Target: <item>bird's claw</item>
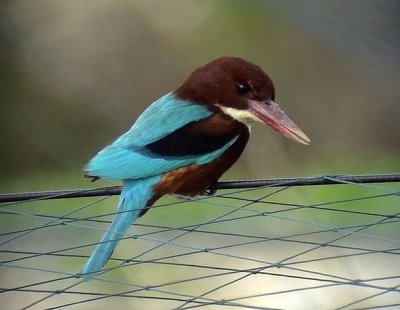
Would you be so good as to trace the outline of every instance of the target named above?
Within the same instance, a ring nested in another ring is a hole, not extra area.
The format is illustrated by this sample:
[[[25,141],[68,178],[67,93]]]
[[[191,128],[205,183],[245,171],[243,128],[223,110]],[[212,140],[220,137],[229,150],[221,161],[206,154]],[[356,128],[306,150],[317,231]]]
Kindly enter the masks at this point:
[[[203,195],[208,196],[213,196],[217,191],[217,190],[213,185],[209,187],[203,192]]]

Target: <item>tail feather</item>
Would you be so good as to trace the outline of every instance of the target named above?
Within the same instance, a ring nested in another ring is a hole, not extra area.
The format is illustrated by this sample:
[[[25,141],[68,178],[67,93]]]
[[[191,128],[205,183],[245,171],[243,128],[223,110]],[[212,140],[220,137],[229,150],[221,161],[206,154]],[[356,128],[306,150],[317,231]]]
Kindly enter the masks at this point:
[[[129,227],[138,217],[140,212],[146,205],[148,201],[152,198],[154,185],[160,181],[161,175],[144,179],[134,180],[125,180],[123,186],[117,211],[117,213],[110,226],[103,236],[101,240],[81,271],[82,277],[86,280],[90,280],[96,276],[109,259],[121,237],[125,234]]]

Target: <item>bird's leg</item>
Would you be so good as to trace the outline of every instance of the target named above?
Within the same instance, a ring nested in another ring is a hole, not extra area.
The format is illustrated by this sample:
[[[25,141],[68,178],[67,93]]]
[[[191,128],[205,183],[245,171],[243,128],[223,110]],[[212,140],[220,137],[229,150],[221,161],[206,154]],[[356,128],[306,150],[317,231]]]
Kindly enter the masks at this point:
[[[138,217],[142,217],[144,215],[149,211],[149,207],[144,207],[146,208],[141,209],[139,213]]]
[[[144,208],[140,210],[138,217],[141,217],[145,215],[157,200],[161,198],[161,196],[157,195],[156,195],[149,199]]]

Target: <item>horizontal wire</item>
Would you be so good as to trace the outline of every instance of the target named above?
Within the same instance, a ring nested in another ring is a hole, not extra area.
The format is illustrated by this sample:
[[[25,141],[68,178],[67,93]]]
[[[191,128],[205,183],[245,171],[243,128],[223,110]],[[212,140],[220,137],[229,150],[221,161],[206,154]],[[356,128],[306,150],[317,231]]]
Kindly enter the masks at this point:
[[[400,182],[400,173],[392,174],[355,175],[320,176],[314,177],[283,178],[275,179],[253,180],[245,180],[225,182],[220,182],[210,188],[209,192],[224,189],[239,189],[265,187],[298,186],[325,185],[341,184],[350,182],[363,184],[368,183],[385,183]],[[37,192],[11,193],[0,194],[0,202],[13,202],[31,200],[53,199],[70,198],[76,198],[100,196],[106,196],[119,195],[121,192],[121,186],[112,186],[108,187],[89,189],[81,189]]]
[[[0,234],[2,236],[23,232],[31,232],[31,231],[54,226],[70,224],[77,221],[84,221],[104,223],[109,223],[109,221],[97,220],[99,218],[120,213],[118,212],[113,212],[85,218],[69,218],[68,215],[98,202],[99,201],[85,205],[82,207],[74,210],[67,214],[60,216],[54,216],[43,214],[35,214],[8,210],[4,209],[0,211],[0,214],[10,214],[26,216],[48,219],[56,219],[44,225],[43,225],[18,231],[11,231]],[[347,202],[390,196],[390,194],[385,194],[383,195],[376,195],[342,200],[311,205],[292,204],[279,202],[265,201],[257,201],[261,204],[271,204],[285,206],[290,206],[293,208],[289,208],[275,211],[269,211],[267,215],[295,210],[303,208],[308,208],[339,212],[343,212],[355,214],[367,215],[385,217],[394,218],[398,218],[398,216],[385,214],[347,210],[321,207],[325,205]],[[228,197],[224,195],[218,197],[223,198],[227,198],[251,202],[256,202],[249,199],[243,199],[235,197]],[[180,229],[177,227],[167,229],[149,233],[151,234],[167,232],[169,230],[173,230]],[[254,210],[246,208],[241,208],[244,210],[264,215],[262,211]],[[154,209],[171,205],[172,204],[164,204],[162,205],[153,206]],[[190,229],[191,226],[180,227],[182,228],[186,228]],[[225,221],[229,221],[232,219],[227,219]],[[224,204],[220,206],[226,207]],[[217,224],[221,222],[213,222]],[[144,224],[139,226],[145,226]],[[62,222],[58,221],[62,220]]]
[[[261,215],[265,213],[248,207],[254,203],[271,204],[276,204],[288,207],[287,209],[270,212],[265,212],[267,216],[275,217],[281,220],[287,220],[319,227],[325,227],[325,229],[310,233],[338,232],[345,233],[341,237],[337,237],[327,242],[317,243],[302,241],[317,246],[308,250],[283,259],[279,267],[284,267],[290,270],[304,273],[315,276],[314,280],[332,282],[328,285],[360,285],[354,280],[305,269],[289,267],[289,265],[294,265],[335,258],[335,256],[305,260],[292,261],[294,257],[298,258],[306,253],[316,250],[321,247],[344,247],[332,243],[352,235],[357,235],[391,242],[393,241],[359,233],[359,231],[370,228],[377,225],[394,222],[393,219],[398,218],[398,213],[393,215],[347,210],[342,210],[327,208],[321,206],[340,203],[341,201],[326,202],[321,204],[309,205],[301,205],[266,201],[262,200],[280,190],[257,199],[252,200],[243,198],[229,197],[225,194],[217,197],[221,198],[241,200],[244,205],[237,207],[222,204],[205,202],[217,206],[228,207],[234,209],[208,221],[181,227],[170,227],[143,225],[138,226],[155,228],[159,231],[142,234],[132,235],[126,234],[127,238],[142,239],[161,243],[150,250],[151,251],[162,246],[169,245],[182,247],[192,251],[183,254],[185,256],[203,252],[194,247],[184,245],[172,241],[188,233],[194,232],[201,233],[205,232],[210,233],[214,232],[198,229],[202,226],[227,221],[239,220]],[[212,189],[238,189],[264,187],[300,186],[305,185],[352,184],[362,185],[367,183],[400,182],[400,174],[390,174],[386,175],[340,176],[331,176],[307,178],[276,179],[270,180],[241,181],[219,183]],[[226,282],[222,285],[217,286],[195,296],[178,294],[174,295],[179,297],[175,301],[182,303],[179,309],[186,309],[208,305],[238,306],[232,301],[251,297],[246,297],[224,300],[217,300],[206,297],[206,295],[228,286],[245,278],[252,274],[269,274],[264,269],[278,267],[274,263],[218,252],[218,250],[241,246],[248,243],[238,243],[211,248],[207,252],[232,258],[262,263],[261,267],[253,268],[251,272],[238,270],[233,271],[237,278]],[[312,208],[329,211],[348,212],[361,215],[379,216],[384,218],[371,223],[337,228],[296,219],[277,216],[271,216],[276,212],[282,212],[295,210],[304,208]],[[3,201],[2,198],[9,199],[11,194],[0,194],[0,202],[10,202],[62,198],[118,195],[121,187],[109,187],[89,190],[60,191],[48,192],[24,193],[14,195],[23,195],[24,199],[14,197],[15,200],[9,200]],[[59,216],[38,215],[53,221],[37,227],[25,230],[29,233],[34,230],[48,228],[54,225],[63,225],[80,226],[71,223],[79,221],[108,222],[97,219],[105,215],[86,218],[72,218],[67,216],[76,211]],[[135,261],[135,259],[149,252],[147,250],[136,257],[127,260],[119,259],[114,260],[124,262],[118,268],[146,263],[169,264],[161,261],[175,257],[182,257],[182,255],[166,256],[143,261]],[[167,241],[155,240],[144,236],[171,231],[181,230],[181,234]],[[362,248],[354,250],[361,250],[365,253],[353,253],[336,256],[336,258],[378,253],[399,254],[391,252],[398,249],[376,250]],[[364,285],[364,283],[375,279],[363,279],[361,286],[380,290],[380,292],[369,297],[382,295],[392,291],[398,292],[397,287],[390,288],[374,285]],[[81,283],[79,282],[72,286],[68,286],[61,290],[42,292],[52,294],[27,306],[26,310],[57,294],[70,293],[69,289]],[[249,243],[263,242],[274,240],[293,242],[301,242],[297,240],[289,240],[288,236],[271,238],[256,236],[249,236],[259,238]],[[25,253],[23,254],[38,256],[42,255],[69,256],[65,254],[55,254],[80,247],[74,247],[46,253]],[[243,211],[259,213],[249,216],[232,218],[227,216],[238,211]],[[116,296],[129,297],[123,293],[98,295],[101,299]],[[400,192],[385,189],[391,194],[379,195],[375,197],[395,195],[399,196]],[[180,283],[192,281],[196,281],[195,277],[175,282]],[[175,283],[164,283],[152,287],[164,287]],[[190,200],[201,201],[210,197],[203,197]],[[248,237],[244,235],[228,233],[233,236]],[[200,265],[191,265],[196,268],[208,268]],[[172,262],[171,265],[178,266],[182,263]],[[386,190],[381,188],[371,186],[370,188],[381,190]],[[346,200],[346,202],[359,200],[359,198]],[[146,291],[146,287],[133,292]],[[73,304],[77,304],[93,300],[84,300]],[[208,277],[218,277],[223,275],[215,274]],[[34,197],[24,196],[31,194],[40,196]],[[32,214],[20,214],[27,216],[36,216]],[[369,199],[373,197],[363,197],[360,199]],[[101,191],[94,194],[89,191]],[[352,231],[345,231],[352,228],[357,228]],[[57,223],[58,219],[66,222]],[[278,274],[285,277],[291,275]],[[59,305],[64,307],[72,304]],[[103,194],[99,193],[105,190],[107,192]],[[94,280],[104,281],[102,278]],[[300,288],[297,290],[303,290],[308,288]],[[267,309],[255,307],[253,309]],[[19,231],[15,233],[23,233],[24,231]],[[239,275],[244,271],[245,275]],[[72,279],[77,275],[71,275]],[[160,295],[158,299],[164,299]],[[291,262],[284,262],[291,259]],[[20,268],[20,266],[11,266]],[[131,296],[136,298],[140,296]]]
[[[281,274],[280,276],[282,276]],[[317,280],[316,278],[315,280]],[[331,280],[330,279],[330,281],[331,281]],[[192,299],[192,298],[191,297],[191,299]]]
[[[1,236],[28,231],[36,230],[58,226],[70,225],[75,222],[87,221],[92,222],[109,224],[111,221],[103,220],[97,220],[92,218],[75,218],[63,216],[62,218],[63,222],[57,222],[46,226],[42,225],[35,228],[32,228],[7,232],[0,235]],[[134,223],[134,226],[158,229],[158,230],[136,235],[139,237],[158,234],[167,232],[180,230],[183,231],[193,232],[193,225],[181,226],[182,227],[170,226],[166,226],[143,224]],[[211,234],[240,237],[262,239],[266,239],[261,236],[255,236],[244,234],[227,233],[210,230],[202,230],[196,229],[196,232]],[[362,214],[386,217],[393,219],[398,218],[397,216],[393,216],[380,214],[362,213]],[[38,215],[29,214],[28,216],[34,216],[53,219],[53,218],[60,219],[60,216]],[[255,216],[246,216],[244,217],[227,219],[222,221],[218,221],[218,223],[226,222],[243,218],[249,218]],[[292,210],[296,209],[286,209],[269,212],[269,214],[273,214]],[[334,230],[350,228],[355,228],[358,226],[352,226],[348,227],[335,227]],[[327,229],[310,233],[328,232],[332,231],[332,229]],[[395,220],[381,224],[395,223],[398,221]],[[265,216],[259,211],[253,211],[261,215]],[[326,210],[335,211],[340,211],[342,210],[328,209]],[[129,236],[121,239],[129,239],[132,237]],[[7,212],[7,214],[14,214],[14,212]],[[287,237],[281,237],[280,240],[282,240]],[[51,253],[42,253],[46,255]],[[304,235],[311,234],[309,233],[305,233]],[[353,213],[357,214],[360,212],[355,212]],[[102,216],[96,216],[101,218]],[[65,249],[66,252],[69,249]],[[91,244],[87,246],[94,245]]]
[[[281,290],[275,292],[263,293],[232,298],[228,299],[224,299],[225,302],[224,305],[229,305],[229,302],[239,300],[255,298],[268,296],[282,294],[293,293],[302,291],[306,291],[325,288],[334,287],[342,284],[340,283],[333,283],[331,284],[326,284],[313,286],[296,288],[295,289]],[[195,305],[193,306],[178,308],[181,309],[192,309],[197,307],[199,307]]]
[[[35,302],[27,306],[26,309],[38,304],[39,303],[40,303],[49,298],[53,296],[55,294],[52,294],[50,295],[38,300]],[[71,286],[68,286],[70,287],[63,289],[65,290],[71,288]],[[57,294],[58,294],[63,291],[58,291]]]
[[[391,309],[399,309],[400,305],[400,302],[398,303],[385,304],[379,305],[370,306],[358,308],[352,308],[352,310],[373,310],[386,308]],[[344,309],[343,307],[342,309]]]
[[[248,277],[250,275],[245,275],[222,285],[214,288],[203,293],[199,295],[199,297],[203,297],[220,289],[226,287],[231,284],[242,280]],[[371,224],[364,226],[363,226],[355,231],[348,232],[343,236],[334,238],[327,243],[331,243],[335,242],[346,237],[350,235],[353,235],[354,233],[372,226],[372,222]],[[295,255],[289,257],[280,261],[280,263],[300,256],[315,250],[325,245],[318,245],[318,246],[299,253]],[[188,300],[188,301],[184,303],[179,307],[176,309],[181,309],[188,304],[192,302],[192,300]],[[265,266],[260,269],[263,270],[269,266]],[[311,224],[313,223],[307,222],[304,223]],[[284,219],[286,218],[279,217],[278,218]],[[298,222],[302,221],[296,220],[294,221]],[[380,220],[383,221],[387,219],[385,219]]]
[[[171,294],[171,292],[166,291],[162,291],[157,288],[169,285],[191,281],[198,279],[203,279],[212,277],[217,276],[225,275],[233,273],[243,273],[259,274],[293,278],[297,279],[310,280],[320,281],[325,282],[329,282],[333,284],[343,285],[342,284],[350,285],[354,284],[354,280],[334,281],[330,279],[314,278],[300,276],[290,275],[286,275],[260,271],[261,272],[254,272],[259,268],[254,268],[241,270],[223,267],[205,266],[199,266],[195,265],[195,267],[207,268],[215,270],[228,271],[228,273],[204,276],[195,278],[191,278],[173,282],[150,286],[151,290]],[[139,290],[133,290],[136,292],[150,289],[150,287],[146,286],[140,286]],[[12,289],[18,291],[34,286],[32,285],[28,286],[24,286]],[[36,270],[61,274],[66,274],[66,273],[51,271],[43,269],[36,269]],[[382,280],[382,278],[371,279],[363,280],[363,282],[366,282]],[[118,283],[122,285],[128,283],[124,283],[119,281],[99,280],[105,282],[113,282]],[[43,282],[45,283],[67,279],[70,277]],[[33,268],[22,267],[18,266],[14,266],[12,267],[25,269],[32,270]],[[179,264],[185,266],[193,267],[192,265],[188,264]],[[166,262],[162,264],[173,265],[175,264]],[[44,283],[35,283],[35,285],[39,285]],[[3,291],[9,291],[9,289],[3,289]],[[135,285],[129,284],[129,286],[139,286]],[[247,297],[242,297],[238,299],[246,298]],[[398,278],[396,277],[389,277],[392,278]],[[133,292],[132,290],[128,292]],[[278,294],[280,292],[275,292]],[[181,294],[178,295],[182,296]]]
[[[144,239],[148,239],[143,237],[142,235],[133,235],[137,238]],[[48,255],[52,253],[50,253],[37,253],[40,255]],[[329,228],[329,229],[321,231],[321,232],[328,231],[332,231],[332,228]],[[59,251],[67,251],[74,248],[70,248],[61,250]],[[177,244],[172,243],[172,245],[177,246],[177,245],[179,246],[181,245]],[[71,223],[63,223],[64,226],[66,224],[71,225]],[[155,240],[150,239],[147,240],[152,241],[153,241],[160,242]],[[257,242],[266,241],[268,240],[259,240],[261,241],[257,241]],[[131,238],[132,236],[127,235],[129,236],[125,238]],[[335,227],[335,231],[339,230],[337,229],[339,228]],[[189,232],[192,232],[193,230],[194,229],[190,229]],[[79,225],[73,225],[72,223],[72,226],[81,226]],[[347,234],[349,232],[343,231]],[[233,246],[239,246],[237,245],[230,245]],[[323,244],[325,247],[326,245],[327,244]],[[344,228],[339,229],[340,230]],[[231,220],[233,219],[228,219]],[[386,240],[389,241],[391,240]],[[320,245],[321,245],[321,244],[317,244]],[[22,258],[25,259],[27,258]],[[177,229],[176,227],[175,229]],[[144,235],[146,235],[145,233]],[[93,245],[92,243],[91,245]],[[88,246],[87,244],[86,246]],[[84,247],[83,245],[82,247]]]
[[[111,294],[111,296],[107,294],[101,294],[101,299],[104,298],[116,296],[121,297],[138,297],[136,296],[126,296],[127,292],[123,293],[121,293]],[[339,282],[337,283],[333,282],[333,285],[339,284],[352,284],[350,283],[343,282]],[[298,278],[303,279],[307,279],[304,277],[295,276],[291,275],[288,275],[290,277]],[[153,291],[155,291],[155,288],[160,287],[160,286],[159,284],[158,286],[152,286],[151,289]],[[278,294],[283,293],[281,292],[276,292],[274,293],[268,293],[265,295]],[[150,288],[151,287],[142,287],[145,289],[140,289],[140,291],[145,290],[149,290]],[[236,299],[241,299],[252,298],[252,296],[245,297],[241,297]],[[54,293],[51,291],[42,291],[42,293]],[[138,292],[138,290],[131,290],[130,293],[134,292]],[[304,288],[302,289],[293,289],[293,291],[300,290],[304,290]],[[73,292],[66,291],[63,293],[67,293],[71,294]],[[210,304],[218,303],[220,301],[215,301]],[[87,301],[90,301],[96,300],[99,298],[95,298],[93,299]],[[100,295],[94,293],[93,292],[92,296]],[[283,276],[287,277],[287,275],[280,275],[275,274],[279,276]],[[25,289],[20,288],[22,289],[18,289],[18,291],[21,291]],[[313,279],[319,281],[323,279]],[[176,301],[186,301],[181,299],[179,300]],[[246,270],[241,270],[238,272],[242,272]],[[175,294],[177,295],[184,296],[181,294]],[[266,274],[272,275],[274,275],[270,273]],[[161,285],[162,286],[165,286],[165,284]],[[73,305],[71,304],[66,304],[69,305]],[[368,280],[366,281],[370,281],[372,280]],[[105,282],[109,282],[111,281],[107,281]],[[171,283],[169,284],[173,284],[175,283]],[[311,287],[308,289],[312,289]],[[162,297],[159,299],[163,299]],[[190,280],[185,280],[187,281],[191,280],[189,279]],[[40,292],[40,290],[37,291]],[[226,303],[229,304],[231,303]]]
[[[40,268],[25,267],[6,264],[7,267],[25,270],[37,271],[50,273],[64,275],[69,275],[65,277],[39,282],[10,289],[4,288],[0,289],[0,293],[12,291],[22,291],[35,286],[57,282],[68,279],[77,278],[75,274],[73,274]],[[128,285],[132,287],[137,287],[133,290],[130,290],[125,293],[103,294],[98,294],[94,293],[90,294],[96,296],[100,296],[102,297],[93,299],[100,299],[110,297],[123,295],[127,293],[137,292],[144,291],[155,291],[159,293],[169,294],[174,296],[187,297],[195,297],[188,294],[184,294],[176,293],[169,291],[157,289],[157,286],[147,286],[130,284]],[[84,282],[83,280],[70,286],[62,290],[52,291],[42,291],[43,293],[58,294],[65,293],[69,293],[68,289],[73,287],[79,284]],[[100,281],[106,283],[115,283],[125,285],[129,283],[125,283],[118,281],[114,281],[99,279],[96,281]],[[207,302],[213,299],[206,298]],[[164,286],[163,284],[158,287]],[[90,295],[88,292],[87,295]],[[50,296],[45,297],[49,298]]]
[[[122,293],[114,296],[117,297],[136,298],[145,299],[167,300],[169,301],[185,301],[185,299],[181,298],[182,299],[177,298],[156,296],[134,295],[130,294],[124,294]],[[62,293],[64,294],[71,295],[94,296],[108,296],[108,294],[95,292],[70,291],[66,291]],[[21,292],[34,293],[52,293],[55,291],[43,289],[19,289],[15,291]],[[50,308],[45,308],[46,310],[55,309],[59,309],[60,307],[64,307],[68,306],[75,304],[73,303],[71,303],[67,305],[62,305]],[[205,303],[203,302],[197,301],[200,303]],[[79,304],[80,302],[74,303]],[[1,287],[0,290],[1,292]]]
[[[289,268],[295,270],[309,273],[314,274],[316,274],[324,276],[332,277],[334,275],[330,275],[321,273],[317,273],[312,271],[308,271],[296,268]],[[354,282],[355,281],[351,279],[341,278],[341,280],[344,280],[346,284],[350,284]],[[382,289],[386,290],[386,288],[376,286],[372,285],[368,285],[369,287],[378,289]],[[167,257],[163,257],[162,259],[167,259]],[[261,262],[264,264],[266,264],[266,262]],[[334,276],[334,278],[339,278],[336,276]],[[272,264],[270,267],[274,267]],[[199,252],[203,252],[205,251],[201,251]],[[286,268],[288,267],[286,266],[285,266]],[[198,253],[197,251],[196,253]],[[212,251],[211,253],[213,253]],[[214,254],[216,254],[215,252]]]
[[[216,254],[220,254],[221,255],[222,254],[223,255],[225,254],[220,253],[216,253],[213,251],[217,249],[218,248],[215,249],[210,249],[210,251],[211,253],[211,250],[213,250],[212,253]],[[249,258],[237,257],[235,258],[247,259]],[[179,246],[178,244],[174,243],[176,244],[173,243],[173,245],[176,245],[174,246],[178,245]],[[348,234],[347,232],[346,235]],[[362,225],[361,227],[363,227]],[[201,250],[200,248],[199,250]]]
[[[45,309],[56,309],[77,304],[80,304],[106,298],[115,297],[138,297],[136,296],[127,296],[127,294],[140,292],[141,291],[150,291],[167,294],[180,297],[190,297],[190,299],[199,298],[195,296],[187,294],[177,293],[158,289],[158,287],[179,283],[196,280],[196,278],[176,282],[152,286],[134,285],[130,284],[128,285],[136,288],[135,289],[123,292],[110,294],[84,293],[87,295],[98,296],[89,299],[57,306],[58,307]],[[62,290],[53,291],[49,290],[32,290],[44,293],[49,293],[52,295],[47,296],[22,309],[27,309],[32,306],[51,297],[51,296],[58,295],[62,293],[72,293],[66,289],[74,287],[84,281],[80,282],[72,285]],[[75,275],[71,275],[71,277],[61,278],[39,283],[35,283],[34,285],[24,286],[12,289],[14,291],[25,291],[29,287],[57,281],[71,278],[75,278]],[[45,269],[40,269],[18,266],[8,266],[11,267],[28,270],[35,270],[60,274],[67,274],[67,273],[52,271]],[[123,285],[127,285],[129,283],[124,283],[119,281],[115,281],[96,279],[96,280],[109,283],[115,283]],[[250,305],[236,304],[231,303],[232,306],[238,306],[242,308],[254,308]],[[220,301],[210,298],[205,298],[208,304],[218,303]],[[3,288],[1,292],[6,292],[12,290]],[[211,276],[203,276],[198,279],[208,278]],[[199,303],[204,303],[204,301],[196,301]],[[186,299],[182,299],[181,301],[186,301]],[[216,277],[220,275],[212,275]],[[236,273],[235,269],[233,273]],[[264,307],[259,309],[265,309]]]
[[[7,232],[0,235],[1,236],[27,231],[29,231],[61,225],[71,224],[77,221],[89,221],[101,223],[111,223],[108,221],[96,219],[101,217],[116,214],[119,212],[114,212],[86,218],[72,218],[65,216],[54,216],[39,214],[30,214],[13,211],[4,210],[0,213],[9,214],[17,214],[42,218],[62,220],[64,222],[57,222],[52,224],[48,223],[37,227],[18,231]],[[320,209],[328,211],[347,212],[357,214],[369,215],[385,217],[396,218],[396,216],[384,214],[337,209],[323,208],[321,206],[331,204],[333,203],[331,202],[322,203],[308,206],[306,205],[292,204],[273,202],[259,201],[258,203],[276,204],[284,206],[292,206],[294,207],[275,211],[269,211],[268,214],[272,214],[295,210],[301,208],[307,208]],[[184,230],[193,231],[193,227],[189,225],[187,226],[177,227],[157,226],[153,226],[153,228],[158,228],[159,230],[147,233],[142,235],[149,235],[167,232],[177,230]],[[348,202],[365,199],[379,198],[388,195],[387,194],[383,195],[361,197],[336,201],[334,203]],[[257,210],[253,210],[245,208],[241,209],[263,215],[263,213]],[[151,225],[133,224],[136,226],[151,227]],[[171,205],[169,203],[164,205],[154,206],[154,208]],[[224,195],[218,197],[238,199],[235,197],[228,197]],[[234,236],[246,237],[247,236],[238,234]],[[247,199],[240,199],[244,201],[254,201]],[[206,233],[210,233],[210,231],[204,231]],[[76,209],[70,213],[76,212]],[[227,219],[226,221],[231,221],[231,219]],[[205,197],[202,200],[210,197]]]

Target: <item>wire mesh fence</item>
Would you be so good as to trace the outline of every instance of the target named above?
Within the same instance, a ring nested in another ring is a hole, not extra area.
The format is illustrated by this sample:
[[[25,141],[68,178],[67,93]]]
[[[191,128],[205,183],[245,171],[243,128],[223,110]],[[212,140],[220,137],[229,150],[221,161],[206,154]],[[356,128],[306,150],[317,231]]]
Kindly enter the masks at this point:
[[[222,189],[212,195],[193,198],[183,197],[168,197],[160,201],[142,218],[135,222],[121,241],[103,272],[96,279],[86,282],[79,277],[80,269],[106,229],[114,214],[119,188],[109,188],[92,191],[88,190],[0,195],[0,256],[0,303],[4,309],[188,309],[196,308],[211,309],[360,309],[395,308],[400,306],[400,232],[398,224],[400,217],[400,174],[381,176],[345,176],[224,183],[217,185],[215,189]]]

